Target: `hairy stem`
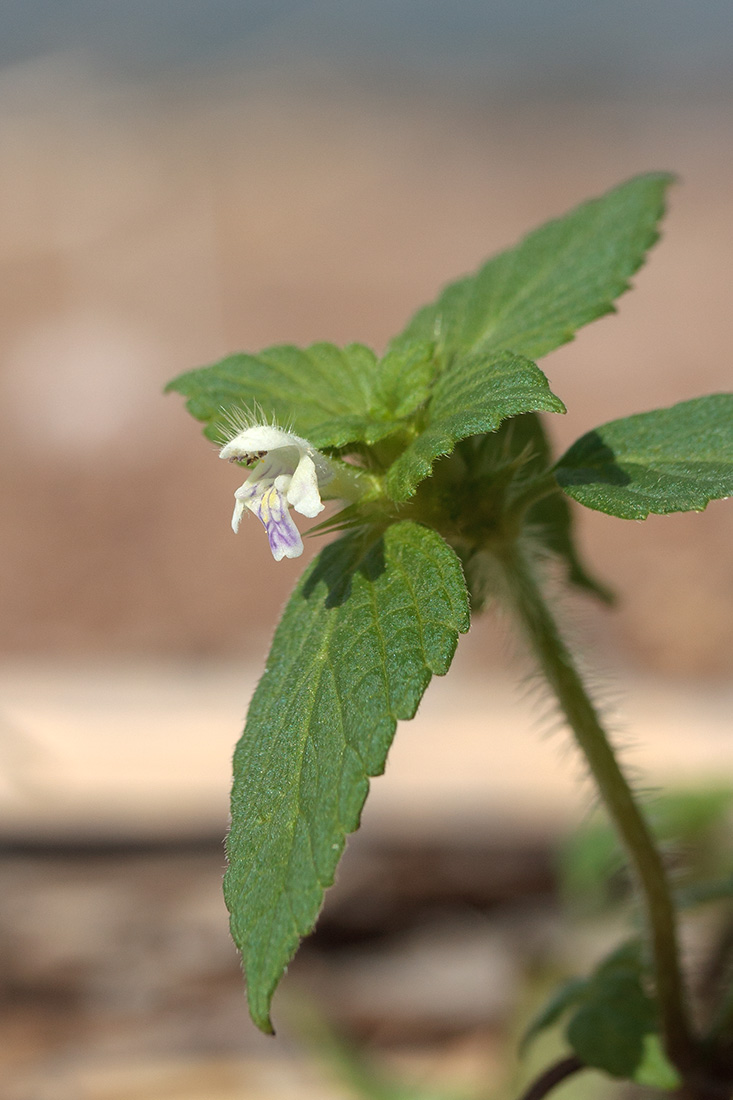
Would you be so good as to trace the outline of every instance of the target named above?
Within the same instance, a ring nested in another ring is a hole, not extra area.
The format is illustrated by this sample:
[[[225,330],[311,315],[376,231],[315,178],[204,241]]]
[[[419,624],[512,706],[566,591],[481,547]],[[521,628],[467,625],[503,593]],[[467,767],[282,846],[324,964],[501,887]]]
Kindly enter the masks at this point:
[[[693,1065],[695,1048],[687,1012],[683,979],[681,971],[675,911],[662,859],[627,780],[624,776],[569,651],[545,602],[530,561],[520,544],[516,543],[503,553],[501,559],[509,600],[521,623],[534,655],[554,693],[589,767],[607,810],[625,846],[645,907],[652,952],[656,989],[665,1044],[670,1058],[683,1073]]]

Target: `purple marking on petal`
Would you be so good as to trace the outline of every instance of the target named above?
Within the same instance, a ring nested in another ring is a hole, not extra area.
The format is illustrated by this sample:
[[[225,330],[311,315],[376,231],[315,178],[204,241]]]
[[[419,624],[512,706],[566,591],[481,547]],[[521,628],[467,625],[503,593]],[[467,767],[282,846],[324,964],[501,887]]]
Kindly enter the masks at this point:
[[[283,557],[294,558],[300,556],[303,552],[303,543],[296,526],[288,513],[281,521],[271,521],[266,527],[269,543],[275,560],[279,562]]]
[[[292,558],[302,555],[303,545],[299,532],[292,519],[285,498],[277,487],[271,486],[257,498],[246,502],[246,506],[258,517],[265,527],[273,556],[277,562],[284,557]]]

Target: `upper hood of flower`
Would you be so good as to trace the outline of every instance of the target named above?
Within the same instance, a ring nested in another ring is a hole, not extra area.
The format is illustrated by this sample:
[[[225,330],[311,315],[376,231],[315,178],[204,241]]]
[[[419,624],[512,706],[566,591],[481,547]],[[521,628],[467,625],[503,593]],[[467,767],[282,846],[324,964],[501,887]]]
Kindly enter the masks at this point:
[[[273,425],[263,424],[255,424],[240,431],[220,449],[219,455],[223,460],[242,459],[251,456],[259,456],[259,453],[289,447],[295,448],[302,454],[315,453],[308,441],[292,433]]]

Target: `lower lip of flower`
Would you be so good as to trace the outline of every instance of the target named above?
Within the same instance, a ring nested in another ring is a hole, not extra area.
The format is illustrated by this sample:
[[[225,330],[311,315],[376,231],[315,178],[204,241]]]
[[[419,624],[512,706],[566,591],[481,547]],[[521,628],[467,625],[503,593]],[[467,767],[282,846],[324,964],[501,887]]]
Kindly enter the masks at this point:
[[[304,550],[302,540],[289,511],[287,503],[281,492],[276,486],[272,486],[259,497],[247,502],[247,506],[260,520],[265,528],[273,555],[277,562],[286,556],[290,558],[300,556]]]

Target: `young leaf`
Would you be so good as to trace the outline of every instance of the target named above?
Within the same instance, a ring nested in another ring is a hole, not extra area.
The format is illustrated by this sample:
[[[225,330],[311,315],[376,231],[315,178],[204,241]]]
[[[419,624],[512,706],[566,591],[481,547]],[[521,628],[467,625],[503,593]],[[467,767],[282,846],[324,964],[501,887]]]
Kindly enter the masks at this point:
[[[342,349],[327,343],[317,343],[304,350],[293,346],[276,346],[254,354],[235,354],[212,366],[190,371],[173,380],[166,388],[186,395],[190,414],[206,423],[205,434],[218,443],[226,433],[232,411],[264,409],[266,416],[304,436],[317,448],[344,446],[359,441],[373,444],[398,429],[400,421],[425,401],[432,373],[432,342],[408,342],[379,361],[374,352],[361,344],[352,344]]]
[[[679,1077],[665,1055],[658,1035],[656,1005],[643,989],[642,978],[644,969],[641,943],[635,939],[623,944],[602,962],[588,979],[573,979],[560,986],[531,1023],[522,1040],[520,1050],[525,1050],[530,1042],[543,1030],[554,1025],[568,1010],[577,1007],[566,1028],[567,1038],[574,1051],[586,1065],[605,1071],[615,1077],[629,1078],[640,1084],[661,1089],[671,1089],[680,1085]]]
[[[585,1064],[605,1071],[614,1077],[633,1078],[646,1059],[645,1037],[657,1031],[657,1013],[655,1004],[642,987],[642,972],[641,945],[636,941],[631,941],[620,948],[601,964],[586,985],[580,1006],[567,1025],[567,1038],[575,1052]]]
[[[680,403],[671,407],[640,414],[608,423],[582,437],[561,457],[554,468],[555,475],[564,492],[586,507],[627,519],[645,519],[649,513],[663,514],[704,509],[710,500],[724,498],[733,494],[733,394],[717,394]]]
[[[529,510],[525,519],[525,525],[546,549],[559,558],[565,567],[568,582],[610,604],[614,602],[614,596],[610,589],[588,571],[581,559],[575,540],[574,516],[569,503],[563,494],[555,493],[537,501]],[[530,456],[524,470],[525,476],[541,476],[552,466],[551,447],[540,416],[529,413],[512,419],[504,425],[511,442],[511,452],[516,455],[523,451]],[[488,442],[496,437],[487,437]]]
[[[659,1035],[655,1033],[648,1033],[643,1036],[642,1049],[642,1057],[633,1074],[633,1079],[636,1083],[646,1087],[666,1091],[672,1091],[678,1089],[682,1083],[680,1076],[665,1054]]]
[[[536,410],[566,412],[563,403],[551,392],[546,378],[540,369],[528,359],[507,352],[496,355],[478,355],[457,361],[453,369],[439,377],[427,410],[427,426],[391,466],[386,479],[387,489],[392,499],[399,502],[409,498],[423,479],[429,476],[435,459],[452,451],[458,441],[474,435],[495,430],[505,418]]]
[[[428,486],[434,482],[441,495],[442,506],[459,526],[463,525],[459,514],[463,500],[485,501],[495,495],[498,487],[504,484],[504,503],[500,503],[495,522],[501,522],[501,515],[506,507],[511,508],[514,495],[530,488],[533,482],[545,482],[552,463],[551,447],[540,416],[534,413],[526,413],[504,421],[495,432],[471,437],[458,443],[452,456],[438,465]],[[611,591],[585,569],[575,542],[574,517],[569,500],[559,491],[538,500],[530,506],[524,517],[524,528],[540,546],[559,559],[565,570],[568,581],[608,602],[614,601]],[[491,595],[495,576],[495,566],[490,556],[474,552],[462,556],[473,609],[479,610]],[[505,475],[507,469],[511,470],[511,482],[507,485]],[[449,466],[453,475],[448,479]]]
[[[443,675],[450,665],[459,633],[469,628],[467,593],[457,557],[436,532],[411,522],[399,522],[365,545],[363,535],[349,535],[324,549],[299,582],[276,633],[267,666],[251,704],[245,730],[235,753],[231,829],[227,845],[229,864],[224,886],[234,939],[242,953],[252,1018],[262,1030],[270,1031],[269,1006],[275,988],[300,939],[313,928],[326,886],[330,885],[348,833],[357,828],[370,776],[381,774],[398,719],[411,719],[433,674]]]
[[[477,272],[448,286],[434,303],[419,311],[401,335],[392,342],[397,348],[405,341],[436,340],[436,359],[445,367],[458,355],[507,349],[535,359],[573,338],[576,329],[613,310],[613,301],[629,287],[629,280],[642,264],[646,253],[658,238],[657,224],[664,210],[664,193],[673,178],[664,172],[637,176],[596,199],[582,204],[565,216],[541,226],[514,247],[494,257]]]

